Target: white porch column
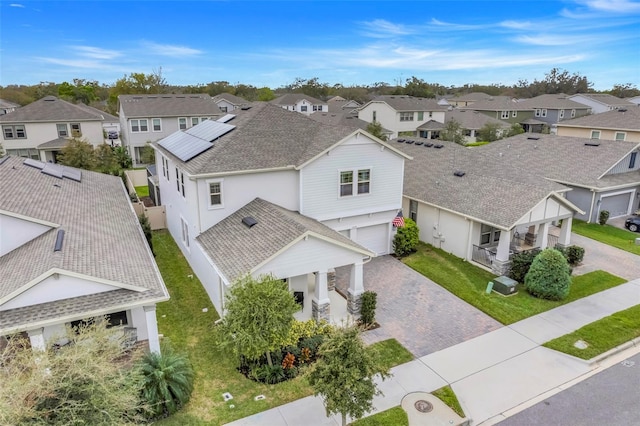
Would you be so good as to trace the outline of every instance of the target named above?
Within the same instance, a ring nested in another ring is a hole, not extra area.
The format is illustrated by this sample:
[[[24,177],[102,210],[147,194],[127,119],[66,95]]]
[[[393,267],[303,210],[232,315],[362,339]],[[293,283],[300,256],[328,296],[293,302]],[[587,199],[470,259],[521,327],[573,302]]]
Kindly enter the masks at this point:
[[[315,286],[314,295],[312,299],[312,317],[317,321],[325,320],[330,321],[330,300],[328,294],[327,275],[328,271],[324,271],[317,271],[315,274]]]
[[[567,218],[563,219],[558,240],[558,245],[562,247],[568,247],[571,243],[572,216]]]
[[[353,315],[357,315],[360,313],[361,301],[361,297],[364,292],[363,279],[363,262],[362,261],[354,263],[351,267],[350,282],[347,297],[347,304],[348,312]]]
[[[543,249],[547,248],[548,242],[549,226],[549,222],[544,222],[546,223],[540,224],[542,225],[538,231],[538,237],[536,240],[536,247]]]
[[[157,326],[156,313],[156,308],[155,304],[150,306],[144,306],[145,320],[147,329],[148,341],[150,351],[156,353],[160,354],[160,348],[159,335]]]
[[[37,328],[39,329],[29,330],[27,332],[31,344],[32,350],[41,351],[46,351],[46,345],[43,333],[43,328]]]
[[[494,274],[498,275],[505,275],[508,271],[510,267],[510,261],[509,257],[510,253],[511,231],[505,231],[501,231],[498,245],[495,258],[492,263],[491,267]]]

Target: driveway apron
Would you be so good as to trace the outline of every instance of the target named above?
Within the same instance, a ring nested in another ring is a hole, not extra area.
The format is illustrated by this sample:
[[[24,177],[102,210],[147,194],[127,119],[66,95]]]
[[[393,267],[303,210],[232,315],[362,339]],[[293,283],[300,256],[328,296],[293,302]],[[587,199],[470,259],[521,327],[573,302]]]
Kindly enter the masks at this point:
[[[573,270],[574,275],[581,275],[596,270],[603,270],[627,280],[633,280],[640,277],[640,256],[633,254],[583,236],[572,233],[571,240],[571,244],[585,248],[585,255],[582,264],[577,267]]]
[[[365,290],[375,291],[377,296],[376,321],[380,324],[379,328],[365,332],[362,336],[366,342],[371,343],[391,338],[395,338],[417,358],[460,343],[502,327],[500,323],[452,294],[391,256],[375,257],[363,267]],[[349,283],[349,268],[337,268],[336,273],[336,286],[339,291],[346,295]]]

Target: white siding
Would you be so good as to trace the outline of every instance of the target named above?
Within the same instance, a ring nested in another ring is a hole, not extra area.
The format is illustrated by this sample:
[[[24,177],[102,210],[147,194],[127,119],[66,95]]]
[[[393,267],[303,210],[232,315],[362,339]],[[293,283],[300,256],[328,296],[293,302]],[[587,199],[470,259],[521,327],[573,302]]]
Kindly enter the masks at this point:
[[[337,147],[324,156],[311,163],[301,170],[301,213],[321,221],[397,209],[401,207],[404,159],[396,154],[361,134],[357,134],[348,141]],[[370,193],[345,197],[339,197],[339,187],[340,171],[370,169]]]
[[[418,111],[413,111],[413,121],[400,121],[400,112],[398,112],[385,102],[372,102],[367,105],[358,112],[358,118],[370,123],[374,121],[374,110],[376,117],[376,121],[380,123],[386,129],[392,131],[391,139],[398,137],[398,132],[415,132],[418,127],[431,120],[444,123],[445,115],[445,111],[423,111],[423,117],[420,121]]]
[[[390,239],[390,223],[384,223],[382,224],[355,228],[355,236],[350,237],[359,244],[379,255],[387,254],[389,253]],[[353,230],[351,234],[354,234]]]
[[[199,243],[193,242],[191,249],[191,254],[189,258],[189,262],[196,276],[200,281],[217,311],[222,316],[223,314],[223,302],[226,286],[223,282],[218,272],[205,254]],[[197,286],[197,280],[186,277],[185,279],[194,281],[192,285]]]
[[[0,257],[17,248],[48,231],[52,227],[5,215],[0,214]]]
[[[560,219],[573,216],[573,212],[555,199],[550,197],[539,202],[531,211],[516,222],[516,225],[531,225],[549,221],[553,219]]]
[[[56,123],[66,123],[69,137],[71,137],[71,132],[70,123],[80,123],[80,129],[82,134],[79,138],[87,141],[95,146],[104,142],[104,138],[102,122],[98,121],[85,121],[62,120],[55,122],[19,123],[25,125],[26,139],[4,139],[3,136],[1,141],[4,149],[18,149],[35,148],[39,145],[59,138]]]

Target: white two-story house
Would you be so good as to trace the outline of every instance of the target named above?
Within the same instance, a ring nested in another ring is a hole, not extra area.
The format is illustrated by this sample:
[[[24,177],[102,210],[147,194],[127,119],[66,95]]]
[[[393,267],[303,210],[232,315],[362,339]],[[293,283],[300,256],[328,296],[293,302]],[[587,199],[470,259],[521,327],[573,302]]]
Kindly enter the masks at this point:
[[[390,138],[395,138],[401,135],[418,135],[418,127],[430,121],[441,123],[445,123],[445,114],[447,107],[439,104],[435,99],[419,98],[403,95],[387,95],[380,96],[367,103],[358,109],[358,118],[369,123],[378,122],[386,129],[392,132]]]
[[[363,265],[373,256],[390,252],[393,233],[392,221],[401,207],[404,163],[408,156],[365,132],[351,127],[330,126],[267,103],[261,103],[242,111],[227,122],[208,121],[184,132],[178,132],[155,143],[158,177],[169,230],[206,289],[218,312],[224,313],[224,297],[230,285],[246,273],[255,276],[269,273],[286,280],[304,307],[302,311],[316,318],[331,318],[330,306],[335,295],[328,277],[333,268],[351,265],[351,281],[347,297],[349,311],[357,314],[363,286]]]
[[[142,150],[148,142],[153,142],[163,138],[179,130],[185,130],[209,119],[217,119],[224,114],[208,94],[186,94],[182,95],[166,94],[156,95],[118,95],[120,125],[122,142],[128,149],[135,165],[141,164],[141,156]]]
[[[284,109],[301,113],[305,115],[309,115],[315,112],[328,112],[329,108],[328,104],[316,98],[300,93],[291,93],[289,94],[285,94],[269,102],[272,104],[277,105]]]

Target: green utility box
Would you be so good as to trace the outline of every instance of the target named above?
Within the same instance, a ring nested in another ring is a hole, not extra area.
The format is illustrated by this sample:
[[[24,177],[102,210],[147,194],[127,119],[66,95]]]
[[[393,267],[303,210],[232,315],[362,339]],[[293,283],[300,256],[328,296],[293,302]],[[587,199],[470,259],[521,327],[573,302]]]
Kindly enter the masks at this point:
[[[512,295],[517,293],[516,288],[518,282],[506,276],[499,276],[493,280],[493,290],[500,294],[507,296]]]

